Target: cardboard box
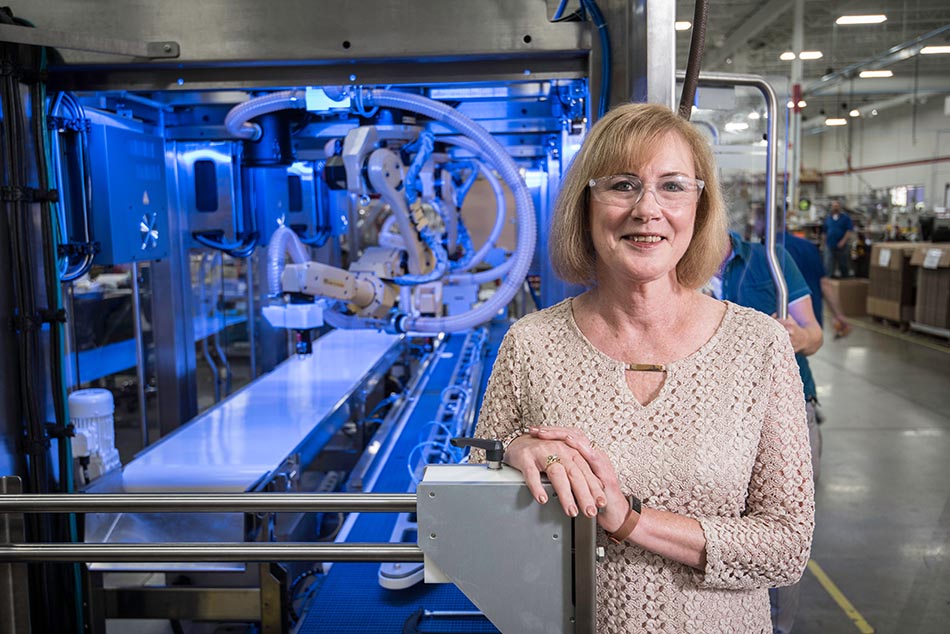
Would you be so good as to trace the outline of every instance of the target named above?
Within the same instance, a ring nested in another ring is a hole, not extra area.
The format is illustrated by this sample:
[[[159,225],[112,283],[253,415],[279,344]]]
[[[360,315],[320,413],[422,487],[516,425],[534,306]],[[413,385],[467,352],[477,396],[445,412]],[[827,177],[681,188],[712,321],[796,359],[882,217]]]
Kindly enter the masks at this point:
[[[873,316],[900,322],[909,322],[914,319],[917,280],[916,267],[910,264],[911,257],[916,249],[923,245],[919,243],[897,242],[885,242],[872,245],[869,273],[869,280],[867,302],[867,314]]]
[[[917,292],[914,321],[921,324],[937,328],[950,329],[950,244],[931,244],[919,246],[914,252],[911,258],[911,264],[917,267]]]
[[[861,317],[867,315],[867,299],[869,283],[867,279],[847,278],[843,279],[830,279],[830,292],[835,298],[843,314],[848,317]]]

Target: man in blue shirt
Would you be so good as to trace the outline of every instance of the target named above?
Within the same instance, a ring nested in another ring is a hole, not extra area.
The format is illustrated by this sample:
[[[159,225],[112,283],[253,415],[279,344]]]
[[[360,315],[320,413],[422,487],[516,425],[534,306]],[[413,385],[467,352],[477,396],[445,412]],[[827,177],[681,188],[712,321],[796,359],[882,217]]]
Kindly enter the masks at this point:
[[[842,210],[839,201],[832,201],[830,212],[824,219],[824,245],[825,267],[828,274],[833,277],[837,277],[836,268],[840,269],[840,277],[850,277],[850,243],[854,228],[850,216]]]
[[[814,244],[803,238],[787,233],[779,233],[776,237],[777,244],[783,245],[786,250],[798,267],[810,289],[814,313],[819,325],[823,326],[823,297],[827,303],[833,315],[836,337],[847,336],[852,328],[836,299],[831,282],[826,273],[819,250]],[[815,477],[817,481],[818,474],[816,469]]]
[[[778,246],[778,256],[788,290],[788,318],[780,321],[789,333],[803,385],[813,467],[817,473],[820,447],[815,406],[816,386],[806,357],[819,350],[823,340],[821,327],[815,316],[810,288],[794,260],[786,250]],[[730,250],[717,277],[710,281],[712,295],[769,314],[777,313],[778,295],[768,264],[768,258],[764,245],[749,243],[730,231]],[[799,601],[799,584],[770,590],[770,601],[772,605],[773,630],[775,634],[786,634],[791,631]]]

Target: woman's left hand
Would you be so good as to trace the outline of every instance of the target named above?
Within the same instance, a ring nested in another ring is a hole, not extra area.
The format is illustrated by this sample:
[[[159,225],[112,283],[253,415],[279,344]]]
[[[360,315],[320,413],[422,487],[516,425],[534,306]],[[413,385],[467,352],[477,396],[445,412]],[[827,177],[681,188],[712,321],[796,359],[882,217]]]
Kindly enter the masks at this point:
[[[580,453],[590,466],[592,472],[602,483],[606,496],[606,504],[597,515],[598,524],[607,532],[615,532],[622,524],[629,508],[628,502],[622,491],[614,468],[608,456],[592,442],[582,430],[575,428],[548,426],[532,426],[528,430],[532,437],[548,441],[560,441]]]

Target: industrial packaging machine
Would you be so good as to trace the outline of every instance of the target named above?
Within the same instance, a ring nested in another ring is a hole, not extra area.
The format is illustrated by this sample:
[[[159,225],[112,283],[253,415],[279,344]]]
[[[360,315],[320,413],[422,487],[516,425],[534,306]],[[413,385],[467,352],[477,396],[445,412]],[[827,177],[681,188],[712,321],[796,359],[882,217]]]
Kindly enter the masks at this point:
[[[526,492],[516,473],[470,464],[450,439],[470,436],[496,350],[510,320],[573,292],[550,271],[546,235],[560,179],[590,125],[609,105],[633,99],[673,103],[673,5],[659,0],[346,2],[207,0],[192,2],[13,0],[0,20],[5,66],[3,100],[6,223],[0,223],[0,263],[15,273],[0,282],[0,316],[18,324],[0,342],[11,354],[0,370],[0,476],[4,476],[0,507],[0,632],[211,632],[237,626],[263,632],[470,631],[593,631],[594,523],[523,503]],[[93,430],[77,445],[64,394],[85,387],[107,388],[116,396],[123,466],[91,469],[110,434]],[[515,553],[539,547],[540,568],[520,570]],[[530,543],[501,538],[512,532],[545,536]]]

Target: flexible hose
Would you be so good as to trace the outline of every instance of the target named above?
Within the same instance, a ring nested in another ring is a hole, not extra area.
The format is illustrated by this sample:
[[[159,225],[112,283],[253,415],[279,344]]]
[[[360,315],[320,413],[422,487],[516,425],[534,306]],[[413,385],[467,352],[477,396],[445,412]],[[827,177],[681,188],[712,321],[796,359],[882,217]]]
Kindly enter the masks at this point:
[[[234,137],[252,141],[259,140],[263,132],[258,124],[248,122],[249,120],[262,115],[286,109],[306,109],[306,91],[300,90],[289,90],[278,92],[252,99],[237,105],[229,111],[225,118],[224,124],[230,135]]]
[[[404,275],[392,280],[395,284],[402,286],[411,286],[424,284],[437,281],[443,277],[448,269],[448,257],[446,251],[439,242],[438,238],[428,227],[421,232],[422,241],[426,244],[436,257],[436,265],[429,273],[413,275]]]
[[[284,267],[285,253],[289,252],[294,263],[304,263],[310,260],[307,250],[293,230],[281,224],[273,234],[269,243],[267,252],[268,260],[267,275],[269,292],[270,296],[278,296],[281,292],[280,278]]]
[[[384,90],[373,90],[366,94],[364,101],[372,105],[413,111],[450,126],[473,140],[498,171],[513,193],[515,198],[518,227],[517,241],[511,270],[502,285],[487,302],[461,315],[438,318],[408,317],[403,324],[404,329],[420,332],[450,332],[469,329],[491,319],[508,304],[520,289],[533,259],[536,237],[536,223],[533,203],[518,168],[502,146],[482,127],[467,116],[444,104],[418,95]]]
[[[496,244],[504,228],[507,210],[507,202],[500,182],[490,168],[481,161],[478,161],[479,170],[489,183],[495,196],[496,210],[495,221],[488,237],[485,242],[475,253],[462,269],[463,272],[471,269],[481,263],[486,255]],[[466,138],[447,139],[447,142],[472,152],[478,155],[482,154],[477,145]]]
[[[694,12],[694,19],[687,65],[678,113],[681,117],[688,121],[691,115],[692,106],[698,84],[703,54],[708,11],[708,0],[696,0]]]
[[[496,280],[506,275],[513,265],[515,260],[515,257],[510,257],[501,264],[491,269],[474,273],[461,273],[448,275],[447,281],[453,284],[479,284]]]

